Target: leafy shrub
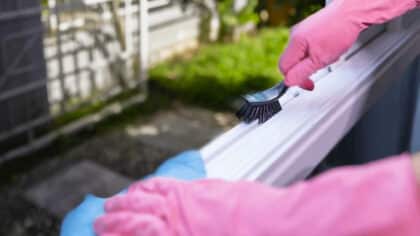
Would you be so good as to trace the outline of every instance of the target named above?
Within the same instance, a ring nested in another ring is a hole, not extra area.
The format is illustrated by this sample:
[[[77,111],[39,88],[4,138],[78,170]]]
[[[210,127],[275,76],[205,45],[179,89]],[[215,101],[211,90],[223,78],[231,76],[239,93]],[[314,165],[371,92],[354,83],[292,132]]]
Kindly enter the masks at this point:
[[[277,68],[278,58],[288,40],[288,31],[285,27],[276,29],[265,29],[255,36],[244,36],[238,42],[225,44],[219,43],[203,46],[192,58],[178,58],[159,64],[150,70],[150,76],[152,83],[181,99],[207,106],[222,107],[228,105],[232,98],[235,98],[242,94],[255,90],[261,90],[267,88],[280,81],[282,78]]]
[[[195,4],[201,10],[200,15],[201,20],[200,25],[200,40],[206,42],[210,40],[211,22],[212,18],[217,20],[219,22],[220,26],[217,39],[212,39],[209,41],[220,40],[228,41],[233,39],[233,30],[237,27],[249,23],[254,23],[256,26],[259,22],[259,16],[256,10],[259,0],[247,0],[245,5],[240,9],[235,9],[235,0],[181,0],[182,5],[184,8],[189,4]]]
[[[299,22],[322,8],[325,4],[325,0],[302,0],[298,1],[290,0],[286,0],[290,3],[291,3],[295,10],[290,12],[292,13],[289,17],[289,25],[293,25]]]
[[[234,6],[236,0],[225,0],[221,1],[218,1],[217,6],[218,12],[220,16],[221,25],[220,34],[220,38],[224,38],[227,36],[231,36],[232,32],[234,28],[247,23],[251,23],[258,24],[259,20],[259,16],[255,10],[257,6],[258,2],[257,0],[248,0],[246,5],[239,11],[235,11]]]
[[[285,25],[290,26],[294,25],[320,9],[325,5],[325,0],[264,0],[260,0],[256,9],[256,11],[261,13],[264,12],[268,13],[268,20],[265,16],[261,25]],[[263,16],[264,14],[260,14]]]

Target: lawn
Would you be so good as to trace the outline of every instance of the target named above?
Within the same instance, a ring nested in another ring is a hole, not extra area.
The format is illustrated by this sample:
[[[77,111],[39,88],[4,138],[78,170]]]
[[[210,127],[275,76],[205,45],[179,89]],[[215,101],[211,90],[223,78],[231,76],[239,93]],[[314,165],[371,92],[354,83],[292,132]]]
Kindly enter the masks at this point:
[[[152,83],[177,98],[190,102],[211,107],[225,107],[229,105],[233,99],[241,95],[250,91],[261,90],[269,87],[282,80],[282,76],[279,72],[277,66],[279,56],[287,43],[289,32],[287,28],[270,28],[261,30],[255,35],[242,37],[238,42],[230,43],[219,43],[204,45],[191,57],[181,56],[157,65],[150,70],[150,78]]]

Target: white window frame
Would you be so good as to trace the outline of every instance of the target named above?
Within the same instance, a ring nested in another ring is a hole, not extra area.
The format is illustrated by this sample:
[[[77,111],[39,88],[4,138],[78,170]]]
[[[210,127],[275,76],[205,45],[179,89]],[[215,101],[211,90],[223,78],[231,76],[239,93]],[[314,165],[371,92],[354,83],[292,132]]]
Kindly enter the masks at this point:
[[[402,19],[397,19],[388,24],[384,32],[371,35],[370,39],[358,43],[353,49],[336,64],[317,73],[312,78],[316,83],[316,89],[312,92],[304,91],[298,88],[291,88],[280,101],[284,109],[263,125],[241,123],[205,146],[200,151],[205,161],[209,178],[219,178],[233,181],[240,180],[248,180],[257,181],[276,186],[283,186],[305,178],[323,159],[338,142],[353,126],[369,108],[371,104],[384,93],[392,81],[398,78],[416,58],[420,53],[420,24],[412,24],[405,28],[401,25]]]

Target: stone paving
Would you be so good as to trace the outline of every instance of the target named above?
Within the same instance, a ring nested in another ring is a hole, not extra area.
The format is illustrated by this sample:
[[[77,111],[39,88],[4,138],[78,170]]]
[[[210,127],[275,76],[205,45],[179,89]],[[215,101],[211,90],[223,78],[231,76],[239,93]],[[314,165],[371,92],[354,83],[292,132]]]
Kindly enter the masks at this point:
[[[87,193],[91,193],[99,197],[102,196],[110,196],[126,188],[132,180],[88,160],[84,160],[57,174],[54,175],[31,187],[25,192],[25,198],[39,207],[48,210],[48,212],[55,216],[60,218],[64,217],[67,212],[72,209],[82,201]]]
[[[109,196],[123,188],[132,180],[141,178],[150,173],[161,163],[169,157],[187,149],[199,148],[219,134],[230,128],[237,122],[232,113],[214,112],[203,109],[176,104],[171,109],[159,112],[149,117],[136,120],[117,129],[92,138],[63,154],[41,165],[18,178],[13,185],[0,190],[0,235],[57,235],[61,218],[67,211],[75,206],[88,193],[93,193],[103,197]]]

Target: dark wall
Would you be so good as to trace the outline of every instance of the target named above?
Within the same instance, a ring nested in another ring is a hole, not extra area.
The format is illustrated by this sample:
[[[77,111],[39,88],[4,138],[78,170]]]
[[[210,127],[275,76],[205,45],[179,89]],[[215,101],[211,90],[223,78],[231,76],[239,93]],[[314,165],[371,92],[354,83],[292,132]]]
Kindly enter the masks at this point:
[[[48,114],[48,105],[46,85],[46,74],[42,40],[43,38],[43,27],[40,19],[41,15],[40,3],[35,0],[0,0],[0,115],[0,133],[10,130],[35,118]],[[26,141],[28,133],[22,132],[18,142]],[[0,143],[0,153],[5,151],[4,143]],[[4,96],[11,93],[14,93],[13,97],[5,98]],[[34,86],[36,82],[39,86]]]
[[[360,164],[381,159],[388,156],[400,154],[412,150],[411,146],[413,134],[413,127],[415,122],[420,122],[420,119],[414,119],[416,116],[416,104],[418,95],[419,77],[419,58],[411,65],[410,69],[393,83],[388,90],[374,106],[363,117],[348,134],[345,138],[344,137],[327,158],[327,163],[333,166],[345,164]]]

